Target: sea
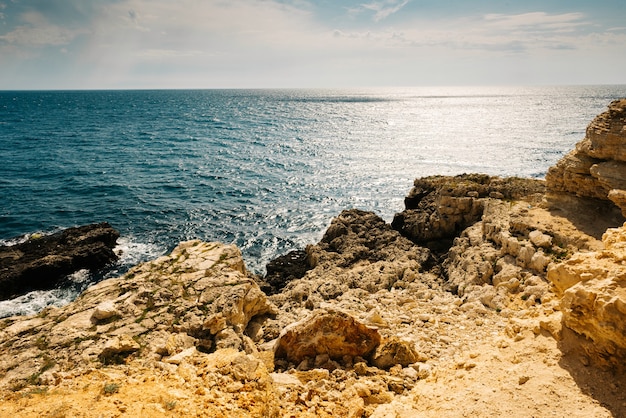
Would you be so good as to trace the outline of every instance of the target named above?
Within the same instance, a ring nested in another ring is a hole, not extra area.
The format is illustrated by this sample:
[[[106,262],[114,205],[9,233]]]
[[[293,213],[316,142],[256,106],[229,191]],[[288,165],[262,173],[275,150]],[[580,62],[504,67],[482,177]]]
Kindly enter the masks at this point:
[[[34,292],[0,304],[0,317],[35,313],[49,305],[62,306],[73,299],[92,282],[123,274],[131,266],[167,253],[183,240],[196,239],[236,244],[242,251],[248,270],[263,275],[268,260],[318,241],[332,219],[345,209],[358,208],[375,212],[388,221],[403,208],[403,200],[415,178],[439,174],[484,173],[492,175],[543,178],[548,169],[584,137],[586,125],[614,99],[626,97],[626,85],[589,86],[372,88],[366,89],[45,91],[0,91],[0,246],[23,241],[33,234],[49,234],[71,226],[107,221],[122,234],[118,242],[119,262],[98,273],[76,272],[61,288]]]

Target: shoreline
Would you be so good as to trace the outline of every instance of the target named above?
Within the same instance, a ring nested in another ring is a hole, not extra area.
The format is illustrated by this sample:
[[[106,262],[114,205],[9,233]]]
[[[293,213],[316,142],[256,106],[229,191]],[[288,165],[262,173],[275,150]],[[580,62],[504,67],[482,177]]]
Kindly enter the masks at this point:
[[[105,414],[203,416],[391,417],[530,416],[612,417],[626,415],[626,375],[622,367],[626,358],[625,298],[622,260],[626,258],[626,230],[621,189],[614,179],[626,178],[621,144],[626,144],[626,102],[615,102],[589,125],[585,139],[542,180],[492,177],[476,174],[419,178],[405,200],[406,209],[389,224],[374,213],[355,209],[343,211],[333,219],[320,241],[272,267],[273,279],[264,284],[247,271],[240,250],[235,246],[194,240],[180,243],[171,253],[132,268],[127,274],[92,285],[76,300],[63,308],[46,308],[37,315],[0,319],[0,412],[38,414],[45,408],[89,416]]]

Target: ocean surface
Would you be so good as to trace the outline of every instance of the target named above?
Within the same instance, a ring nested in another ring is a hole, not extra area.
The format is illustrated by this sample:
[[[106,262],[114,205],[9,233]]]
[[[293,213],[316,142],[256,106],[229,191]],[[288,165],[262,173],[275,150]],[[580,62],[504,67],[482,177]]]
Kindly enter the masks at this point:
[[[262,274],[266,263],[275,257],[319,240],[332,218],[342,210],[355,207],[376,212],[388,221],[403,208],[403,199],[416,177],[438,174],[485,173],[493,175],[543,178],[548,168],[583,138],[586,125],[614,99],[626,97],[626,86],[579,86],[571,87],[472,87],[336,90],[187,90],[131,91],[0,91],[0,244],[9,244],[34,233],[51,233],[70,226],[107,221],[121,232],[119,263],[95,276],[83,271],[71,276],[71,286],[47,292],[35,292],[11,301],[0,302],[0,316],[35,312],[49,304],[66,304],[91,282],[120,274],[133,265],[168,252],[180,241],[196,238],[238,244],[251,271]]]

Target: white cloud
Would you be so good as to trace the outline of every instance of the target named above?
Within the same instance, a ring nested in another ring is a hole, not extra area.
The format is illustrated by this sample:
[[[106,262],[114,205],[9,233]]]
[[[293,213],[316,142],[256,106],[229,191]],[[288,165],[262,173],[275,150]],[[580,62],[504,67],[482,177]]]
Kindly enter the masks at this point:
[[[179,57],[192,57],[201,56],[205,55],[205,52],[198,50],[184,50],[162,49],[146,49],[141,52],[140,55],[148,58],[165,59]]]
[[[557,14],[551,15],[544,12],[534,12],[514,15],[492,14],[488,14],[484,16],[484,20],[489,27],[503,30],[516,31],[516,30],[544,32],[572,32],[583,26],[590,24],[584,21],[584,15],[581,13],[573,13]]]
[[[397,14],[393,27],[384,20],[405,7],[409,0],[372,0],[359,6],[359,14],[371,16],[376,21],[350,18],[355,16],[332,17],[332,26],[315,14],[316,6],[300,0],[289,2],[282,0],[117,0],[113,2],[93,1],[88,18],[73,19],[70,26],[60,26],[59,22],[35,13],[21,15],[21,20],[0,38],[0,56],[12,58],[0,64],[0,80],[19,76],[19,69],[10,74],[7,69],[47,62],[43,46],[55,46],[59,48],[46,48],[47,54],[57,53],[58,71],[66,71],[68,83],[80,83],[80,88],[157,87],[214,87],[331,86],[397,83],[442,82],[459,79],[466,80],[481,79],[491,82],[490,72],[502,78],[509,71],[525,65],[541,68],[548,63],[555,67],[574,67],[576,61],[590,61],[586,58],[594,55],[596,62],[612,62],[612,68],[623,68],[626,63],[621,53],[626,42],[624,28],[605,29],[581,13],[552,14],[541,12],[517,14],[490,14],[434,19],[407,13]],[[31,59],[38,53],[40,61]]]
[[[375,12],[374,21],[378,22],[401,10],[410,0],[397,1],[399,0],[385,0],[383,1],[375,1],[370,3],[362,4],[361,7],[365,9],[370,10]]]
[[[552,15],[542,12],[513,15],[491,14],[477,17],[430,21],[416,19],[395,26],[394,30],[384,29],[368,35],[367,39],[395,48],[433,48],[446,49],[451,52],[456,51],[508,52],[515,53],[546,50],[569,50],[584,46],[580,43],[587,35],[581,28],[589,29],[593,26],[579,13],[558,14]],[[357,31],[341,31],[339,38],[347,39],[364,38],[364,33]]]
[[[85,30],[73,30],[55,25],[49,23],[42,14],[35,12],[27,12],[20,17],[23,24],[18,26],[10,32],[0,36],[1,41],[19,46],[35,47],[67,45],[79,35],[88,32]]]

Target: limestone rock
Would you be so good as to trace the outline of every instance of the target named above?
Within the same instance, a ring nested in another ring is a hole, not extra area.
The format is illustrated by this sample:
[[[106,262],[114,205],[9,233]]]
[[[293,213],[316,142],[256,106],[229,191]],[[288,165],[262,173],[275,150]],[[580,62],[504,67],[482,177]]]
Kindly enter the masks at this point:
[[[107,320],[120,314],[115,305],[114,301],[109,300],[100,303],[94,310],[91,316],[93,320],[98,321]]]
[[[17,296],[33,290],[42,290],[54,288],[65,276],[82,269],[96,270],[101,268],[117,259],[117,255],[112,251],[120,234],[107,223],[102,223],[70,228],[48,236],[34,236],[22,243],[10,246],[0,246],[0,300]]]
[[[282,309],[290,313],[302,308],[312,310],[320,307],[323,303],[341,298],[347,298],[363,292],[372,293],[385,289],[406,287],[418,280],[423,279],[421,272],[428,270],[432,261],[430,251],[411,242],[374,213],[354,209],[343,212],[334,219],[319,244],[307,246],[306,250],[308,263],[311,267],[301,279],[293,280],[278,294],[272,295],[271,300]],[[284,325],[285,326],[302,318],[283,316],[275,331],[276,337]]]
[[[327,355],[334,360],[342,360],[344,356],[355,357],[368,357],[376,348],[380,344],[381,338],[377,330],[366,326],[347,314],[337,311],[318,310],[310,316],[285,328],[281,334],[275,346],[275,358],[284,358],[293,363],[298,364],[308,358],[314,358],[320,355]]]
[[[106,363],[111,362],[116,362],[120,361],[115,357],[124,356],[139,350],[140,346],[137,342],[127,335],[124,335],[119,337],[114,337],[106,341],[106,342],[99,356],[102,361]]]
[[[241,347],[247,337],[243,335],[251,319],[261,324],[265,317],[274,315],[277,311],[245,269],[240,252],[235,246],[197,241],[181,242],[169,255],[138,265],[121,277],[102,281],[90,287],[73,302],[62,308],[48,308],[33,319],[9,318],[0,322],[0,337],[6,344],[2,356],[14,361],[0,364],[0,384],[21,379],[38,372],[38,359],[43,356],[64,369],[79,369],[95,361],[117,364],[130,355],[159,358],[166,355],[171,363],[176,364],[183,360],[177,354],[198,351],[211,351],[216,348]]]
[[[546,178],[550,201],[553,206],[560,206],[563,193],[575,195],[579,197],[611,201],[621,209],[623,215],[626,216],[626,200],[620,197],[626,188],[626,99],[612,101],[607,111],[597,116],[587,127],[585,138],[567,155],[548,171]]]
[[[531,243],[537,247],[548,248],[552,246],[552,237],[537,230],[529,232],[529,238]]]
[[[473,285],[481,285],[491,283],[494,272],[494,266],[500,252],[494,245],[485,240],[476,245],[475,239],[473,246],[470,236],[476,229],[480,230],[482,225],[470,226],[460,237],[455,239],[443,264],[445,270],[448,278],[446,288],[462,296],[465,292],[466,288]]]
[[[585,346],[590,356],[599,364],[606,367],[617,367],[621,369],[626,358],[626,284],[623,279],[626,275],[626,267],[623,262],[626,258],[626,224],[622,227],[607,230],[603,238],[605,249],[595,252],[578,253],[562,263],[552,266],[548,271],[548,278],[563,295],[561,302],[564,325],[593,342],[593,344]]]
[[[626,144],[624,140],[626,133],[624,127],[626,124],[626,99],[616,100],[609,104],[608,111],[604,112],[594,119],[587,129],[588,149],[588,153],[591,157],[601,159],[607,160],[626,161]]]
[[[484,201],[484,212],[481,220],[466,229],[454,241],[442,265],[447,278],[446,288],[461,296],[467,301],[478,301],[494,309],[503,310],[519,293],[530,303],[539,303],[547,287],[546,283],[539,284],[529,278],[539,275],[545,275],[546,268],[553,259],[545,252],[557,252],[552,243],[554,239],[543,226],[541,231],[526,216],[528,212],[528,202],[522,201],[512,204],[498,200],[493,199]],[[549,216],[544,209],[537,208],[536,211],[544,216]]]
[[[164,359],[165,362],[171,364],[180,364],[186,359],[192,357],[197,351],[194,345],[190,347],[185,349],[172,355],[169,357]]]
[[[396,338],[391,338],[384,341],[377,347],[372,357],[372,364],[381,369],[388,369],[393,366],[398,365],[405,367],[420,360],[419,355],[412,343],[407,341]]]
[[[416,251],[415,258],[424,263],[429,255],[427,250],[417,247],[410,241],[403,237],[381,218],[372,212],[367,212],[356,209],[351,209],[343,212],[334,219],[319,243],[319,248],[327,253],[340,254],[341,258],[336,260],[343,268],[364,261],[373,262],[387,260],[393,260],[407,251],[411,250]],[[321,260],[311,247],[308,251],[310,263],[314,268]]]

